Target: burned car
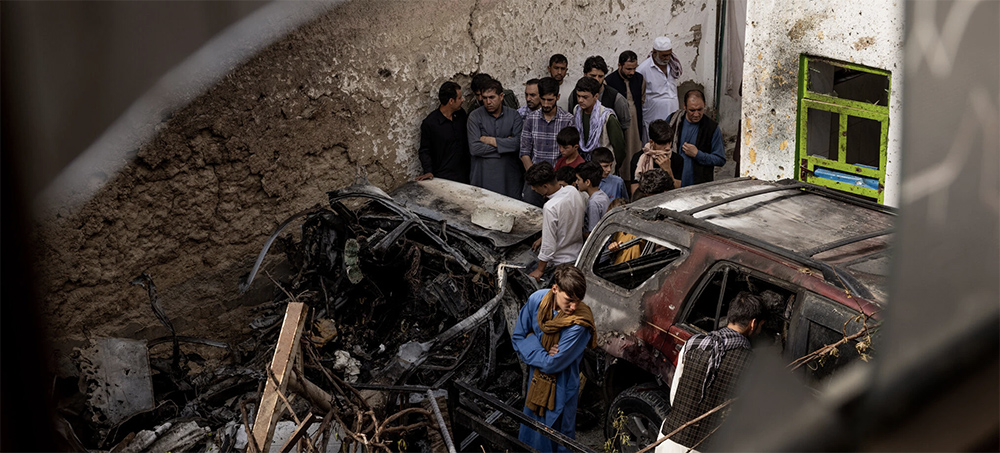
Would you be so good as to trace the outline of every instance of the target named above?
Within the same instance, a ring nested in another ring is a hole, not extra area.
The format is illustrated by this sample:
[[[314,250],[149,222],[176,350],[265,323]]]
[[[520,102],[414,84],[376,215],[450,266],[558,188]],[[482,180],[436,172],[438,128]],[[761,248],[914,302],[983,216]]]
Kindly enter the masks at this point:
[[[872,335],[887,298],[888,250],[895,210],[820,187],[792,181],[768,182],[750,179],[736,179],[688,187],[643,199],[608,213],[588,239],[576,263],[589,279],[586,301],[594,312],[601,348],[589,372],[600,385],[606,401],[605,432],[611,438],[613,422],[620,410],[633,445],[647,445],[656,439],[660,424],[669,409],[669,387],[679,351],[690,336],[724,327],[729,301],[742,290],[763,296],[771,314],[764,329],[784,358],[814,383],[859,356],[869,359]],[[613,241],[621,245],[610,251]]]
[[[529,246],[541,229],[541,213],[538,208],[479,188],[440,179],[403,184],[390,196],[371,184],[360,183],[329,193],[329,207],[305,211],[287,220],[272,234],[240,289],[248,289],[271,245],[278,242],[296,273],[288,279],[286,290],[313,307],[316,319],[332,319],[338,333],[331,345],[362,358],[355,374],[359,382],[377,382],[385,384],[417,384],[438,387],[457,375],[476,382],[496,377],[497,353],[506,343],[504,310],[515,310],[535,287],[534,282],[512,269],[525,266],[533,259]],[[282,233],[299,218],[304,218],[299,242]],[[519,388],[519,376],[504,376],[491,382],[498,387]],[[275,298],[285,300],[285,294],[277,293]]]
[[[476,450],[490,440],[467,427],[469,419],[488,432],[516,431],[516,422],[496,420],[482,407],[511,405],[520,398],[524,371],[507,335],[525,298],[538,287],[521,269],[535,259],[530,247],[541,231],[541,211],[534,206],[474,187],[445,180],[410,182],[389,194],[361,179],[358,183],[329,193],[329,204],[302,211],[281,223],[267,239],[249,272],[240,279],[238,288],[254,301],[250,326],[254,332],[236,344],[186,336],[174,326],[161,306],[152,276],[144,272],[131,283],[146,290],[152,310],[171,335],[157,340],[101,339],[80,355],[81,383],[88,388],[87,402],[74,395],[66,432],[73,450],[92,448],[120,451],[266,451],[271,446],[286,451],[299,444],[299,451],[439,451],[456,447]],[[463,385],[461,407],[456,391]]]

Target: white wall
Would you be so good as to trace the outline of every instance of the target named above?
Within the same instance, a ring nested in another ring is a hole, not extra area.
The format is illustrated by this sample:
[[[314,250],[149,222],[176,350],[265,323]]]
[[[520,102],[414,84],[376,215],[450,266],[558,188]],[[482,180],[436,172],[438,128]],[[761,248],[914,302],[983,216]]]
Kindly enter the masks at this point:
[[[838,0],[834,2],[819,2],[807,0],[750,0],[747,9],[746,45],[744,67],[743,113],[741,159],[741,175],[770,180],[795,177],[796,122],[799,57],[803,54],[850,62],[891,71],[890,111],[884,203],[893,206],[898,205],[902,115],[903,2],[856,0]]]

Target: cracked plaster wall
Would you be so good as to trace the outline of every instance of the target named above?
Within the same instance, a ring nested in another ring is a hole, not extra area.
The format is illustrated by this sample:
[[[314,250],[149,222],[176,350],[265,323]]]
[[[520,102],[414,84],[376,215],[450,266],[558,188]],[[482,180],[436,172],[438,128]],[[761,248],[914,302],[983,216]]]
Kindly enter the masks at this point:
[[[890,111],[884,203],[893,206],[898,205],[901,145],[903,46],[903,2],[871,2],[863,0],[845,0],[834,2],[818,2],[806,0],[751,0],[748,4],[744,69],[743,113],[741,157],[741,175],[770,180],[795,177],[796,122],[799,57],[803,54],[850,62],[891,71]]]
[[[266,275],[258,279],[250,297],[237,295],[237,279],[248,271],[265,238],[285,217],[311,206],[326,204],[326,192],[353,183],[357,166],[365,166],[370,182],[389,191],[418,174],[417,147],[419,121],[436,106],[436,92],[441,83],[452,78],[466,86],[477,69],[492,74],[522,97],[521,81],[545,74],[548,56],[559,51],[569,56],[571,81],[581,76],[584,57],[602,54],[614,68],[619,51],[631,48],[642,56],[660,33],[672,36],[685,70],[684,79],[711,86],[715,27],[714,2],[701,0],[666,3],[657,1],[579,0],[521,2],[454,0],[413,2],[349,2],[287,36],[246,62],[201,96],[159,124],[157,137],[129,154],[129,163],[77,211],[60,206],[38,224],[44,309],[60,350],[79,344],[86,336],[156,337],[168,333],[153,317],[144,291],[127,283],[142,271],[149,271],[158,287],[161,303],[179,334],[234,340],[248,333],[252,305],[271,296]],[[271,258],[263,268],[274,272],[277,259]]]

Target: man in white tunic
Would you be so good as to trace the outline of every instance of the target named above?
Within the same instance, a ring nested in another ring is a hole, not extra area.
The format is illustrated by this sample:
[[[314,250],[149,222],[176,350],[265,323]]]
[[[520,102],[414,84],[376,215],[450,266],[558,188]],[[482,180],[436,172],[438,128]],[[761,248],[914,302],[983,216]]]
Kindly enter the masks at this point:
[[[656,120],[665,120],[678,109],[677,81],[683,72],[679,61],[672,51],[672,44],[670,39],[666,37],[659,37],[654,40],[653,49],[649,56],[638,66],[636,71],[642,74],[646,82],[645,98],[643,102],[643,130],[648,131],[649,124]]]

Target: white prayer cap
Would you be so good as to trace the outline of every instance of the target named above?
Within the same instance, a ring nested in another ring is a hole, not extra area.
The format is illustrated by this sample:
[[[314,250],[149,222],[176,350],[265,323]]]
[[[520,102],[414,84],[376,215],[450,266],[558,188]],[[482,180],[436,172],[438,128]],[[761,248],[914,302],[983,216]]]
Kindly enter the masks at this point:
[[[672,44],[671,40],[667,37],[658,37],[654,40],[653,49],[657,51],[666,51],[672,49]]]

